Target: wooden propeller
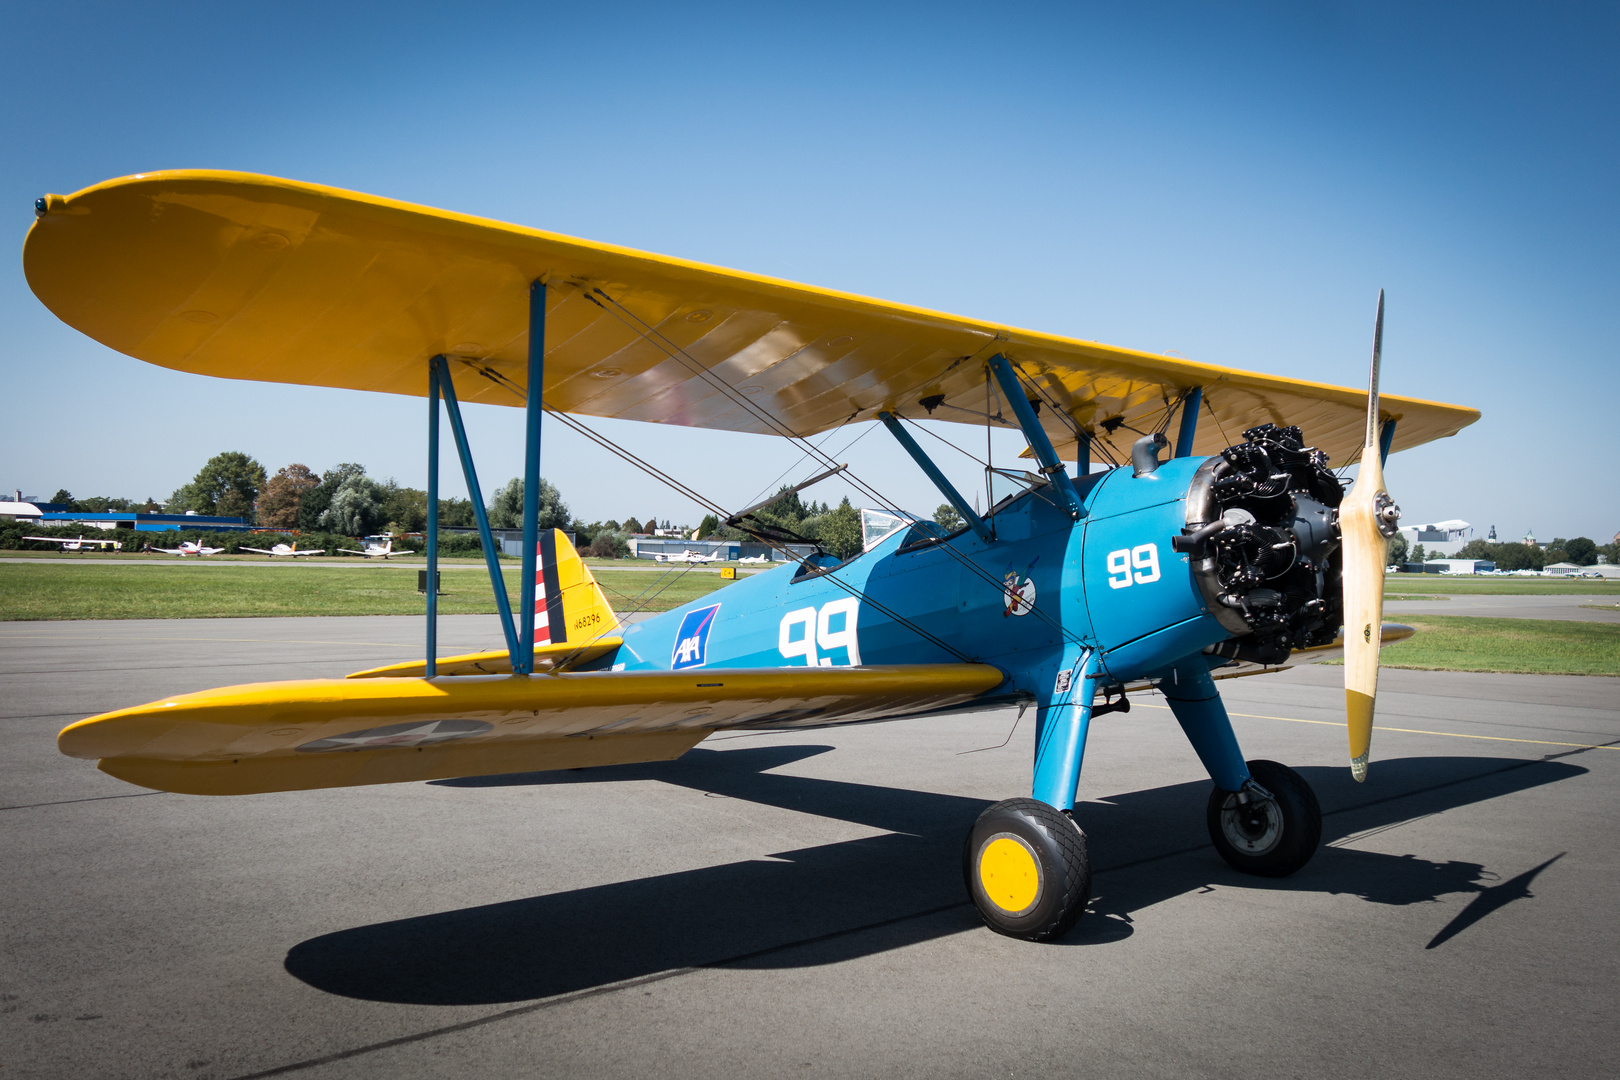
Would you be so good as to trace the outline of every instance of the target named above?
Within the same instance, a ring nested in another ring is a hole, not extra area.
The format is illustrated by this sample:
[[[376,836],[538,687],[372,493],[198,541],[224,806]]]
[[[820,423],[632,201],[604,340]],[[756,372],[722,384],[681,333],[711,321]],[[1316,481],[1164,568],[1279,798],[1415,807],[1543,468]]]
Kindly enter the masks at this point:
[[[1385,295],[1379,292],[1368,396],[1366,432],[1357,479],[1339,509],[1343,560],[1343,591],[1346,709],[1351,769],[1357,783],[1366,779],[1374,713],[1380,651],[1384,578],[1389,539],[1396,533],[1400,512],[1385,489],[1380,448],[1379,378]]]

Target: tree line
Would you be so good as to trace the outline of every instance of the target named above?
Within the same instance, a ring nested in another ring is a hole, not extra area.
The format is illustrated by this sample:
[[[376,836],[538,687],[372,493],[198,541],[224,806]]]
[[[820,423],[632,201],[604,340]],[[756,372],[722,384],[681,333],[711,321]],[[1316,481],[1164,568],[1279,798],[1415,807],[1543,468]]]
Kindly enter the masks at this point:
[[[1404,536],[1397,536],[1390,542],[1390,563],[1418,562],[1440,558],[1485,560],[1493,562],[1498,570],[1542,570],[1548,565],[1567,562],[1580,566],[1596,565],[1599,555],[1605,556],[1609,563],[1620,564],[1620,542],[1601,545],[1586,537],[1556,538],[1544,546],[1513,542],[1492,542],[1478,539],[1467,542],[1455,555],[1443,556],[1425,551],[1423,544],[1410,545]]]
[[[777,493],[783,497],[750,515],[757,521],[776,530],[781,534],[815,544],[840,558],[849,558],[863,550],[863,541],[860,514],[846,496],[837,507],[829,507],[826,503],[806,502],[784,485]],[[696,530],[696,538],[725,541],[752,541],[755,537],[739,529],[723,525],[715,514],[709,514],[702,519]]]
[[[211,457],[190,482],[175,490],[165,503],[98,496],[79,500],[63,489],[50,500],[80,512],[155,512],[240,517],[264,531],[297,532],[306,537],[360,537],[385,532],[397,535],[423,532],[427,523],[426,491],[373,477],[359,463],[340,463],[319,473],[302,463],[288,464],[272,474],[248,454],[231,450]],[[581,552],[594,557],[625,557],[630,536],[664,529],[700,539],[750,540],[748,533],[724,527],[714,515],[706,516],[696,529],[634,514],[618,519],[586,522],[573,516],[554,484],[540,479],[538,526],[571,531]],[[845,497],[838,506],[803,501],[795,492],[757,514],[760,519],[846,559],[862,548],[860,514]],[[495,490],[486,511],[492,529],[522,528],[523,478],[513,478]],[[440,526],[471,529],[477,522],[469,499],[439,499]],[[477,551],[477,537],[444,536],[445,551],[468,546]],[[220,545],[232,549],[241,542],[241,534],[219,533]],[[162,534],[142,534],[139,540],[159,544]]]
[[[288,464],[271,474],[249,454],[231,450],[211,457],[190,482],[173,491],[166,503],[101,496],[79,499],[62,489],[49,500],[77,513],[136,512],[238,517],[266,532],[296,532],[305,538],[304,547],[331,547],[340,540],[384,533],[420,533],[426,529],[428,500],[424,490],[372,477],[360,463],[340,463],[320,473],[301,463]],[[630,535],[673,529],[670,520],[650,516],[587,522],[574,518],[555,485],[540,479],[538,527],[570,530],[582,552],[597,557],[625,557]],[[492,529],[521,529],[525,482],[519,476],[494,490],[486,511]],[[439,499],[440,527],[473,528],[477,521],[470,499]],[[442,535],[440,548],[448,554],[475,553],[481,548],[475,536]],[[232,551],[242,543],[259,544],[239,533],[216,533],[211,544]],[[807,508],[794,499],[794,518],[828,516],[826,506]],[[164,533],[142,533],[128,538],[131,542],[173,545]],[[860,550],[858,514],[846,505],[837,519],[853,518],[856,550]],[[840,548],[847,547],[847,528],[828,530]],[[0,547],[14,540],[8,533],[0,538]]]

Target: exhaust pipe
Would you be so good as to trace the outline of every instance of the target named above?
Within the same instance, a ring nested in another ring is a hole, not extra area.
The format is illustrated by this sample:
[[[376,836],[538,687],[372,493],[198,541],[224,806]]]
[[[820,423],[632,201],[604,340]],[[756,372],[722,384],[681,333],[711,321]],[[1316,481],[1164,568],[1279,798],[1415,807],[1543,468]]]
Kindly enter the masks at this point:
[[[1132,446],[1131,456],[1134,476],[1141,477],[1155,472],[1159,466],[1158,453],[1170,445],[1169,440],[1161,431],[1138,439]]]

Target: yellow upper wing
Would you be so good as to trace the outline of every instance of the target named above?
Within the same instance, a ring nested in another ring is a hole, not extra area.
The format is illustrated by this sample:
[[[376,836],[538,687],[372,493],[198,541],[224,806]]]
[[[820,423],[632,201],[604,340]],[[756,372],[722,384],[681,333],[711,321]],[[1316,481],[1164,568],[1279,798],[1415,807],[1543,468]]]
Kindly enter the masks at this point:
[[[983,410],[983,360],[999,350],[1021,365],[1077,422],[1120,457],[1182,391],[1200,385],[1216,423],[1201,423],[1195,450],[1212,454],[1260,422],[1300,424],[1310,441],[1341,462],[1360,451],[1366,398],[1362,391],[1257,374],[1028,331],[311,184],[231,172],[174,170],[111,180],[66,197],[50,195],[24,246],[24,270],[35,294],[64,321],[115,349],[155,364],[215,376],[424,395],[427,358],[442,353],[468,361],[456,381],[463,400],[516,406],[522,399],[497,378],[526,383],[528,283],[543,279],[548,286],[545,402],[571,413],[778,434],[761,412],[803,436],[887,409],[918,417],[920,399],[942,394],[947,405]],[[1479,417],[1474,409],[1384,395],[1385,415],[1398,419],[1397,449],[1453,434]],[[1069,426],[1044,408],[1042,420],[1060,449],[1076,443]],[[706,371],[740,392],[751,408],[698,374]]]

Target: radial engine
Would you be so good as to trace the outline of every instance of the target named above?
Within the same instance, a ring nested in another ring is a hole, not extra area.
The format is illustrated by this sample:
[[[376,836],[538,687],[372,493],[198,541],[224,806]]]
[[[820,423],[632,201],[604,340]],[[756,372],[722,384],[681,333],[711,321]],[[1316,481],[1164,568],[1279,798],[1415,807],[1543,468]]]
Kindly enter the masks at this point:
[[[1206,651],[1250,663],[1275,664],[1286,662],[1291,650],[1332,643],[1341,625],[1342,595],[1338,510],[1344,492],[1321,451],[1304,445],[1299,427],[1265,424],[1244,432],[1244,441],[1207,460],[1194,474],[1186,502],[1186,525],[1171,546],[1189,554],[1191,569],[1210,611],[1235,637]]]

